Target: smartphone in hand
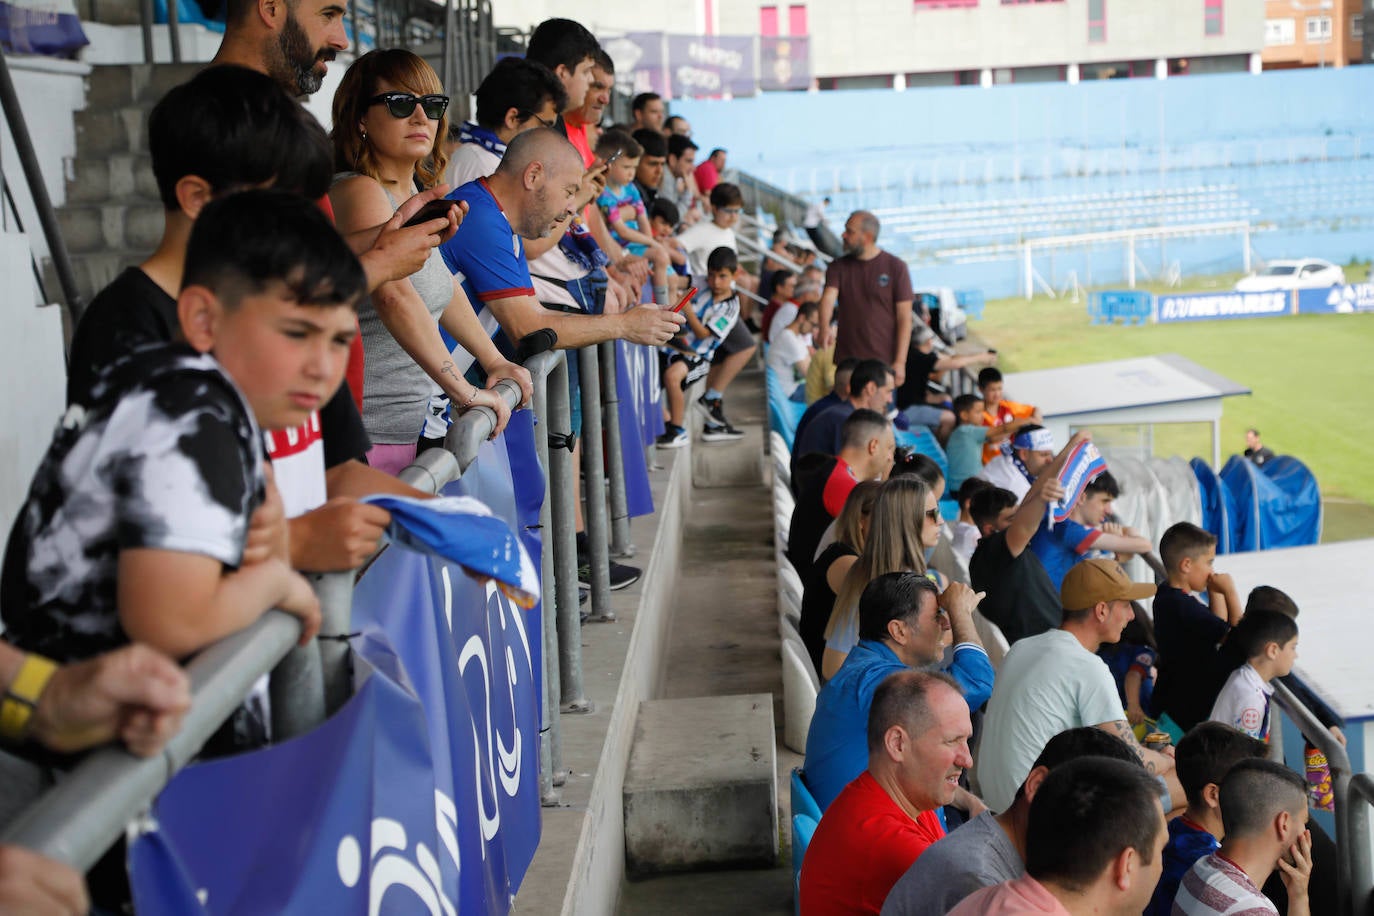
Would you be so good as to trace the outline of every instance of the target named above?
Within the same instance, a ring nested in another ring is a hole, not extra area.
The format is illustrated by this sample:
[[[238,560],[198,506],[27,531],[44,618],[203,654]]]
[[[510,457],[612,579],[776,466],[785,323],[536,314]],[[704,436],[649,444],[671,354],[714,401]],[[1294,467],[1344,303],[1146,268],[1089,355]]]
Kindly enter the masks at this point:
[[[457,205],[454,201],[447,199],[441,199],[428,202],[409,220],[403,224],[404,229],[436,219],[447,218],[450,210]]]
[[[679,313],[695,296],[700,289],[696,287],[691,287],[684,296],[671,310],[674,313]]]

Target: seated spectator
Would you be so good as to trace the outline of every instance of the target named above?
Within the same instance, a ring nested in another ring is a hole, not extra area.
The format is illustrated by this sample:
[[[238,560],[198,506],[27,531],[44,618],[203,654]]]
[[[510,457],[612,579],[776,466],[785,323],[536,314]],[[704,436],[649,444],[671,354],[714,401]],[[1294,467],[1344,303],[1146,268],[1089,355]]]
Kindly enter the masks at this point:
[[[680,215],[677,206],[670,200],[658,198],[649,209],[651,230],[654,237],[668,252],[673,273],[669,278],[670,291],[669,296],[675,303],[680,290],[684,290],[689,282],[687,252],[675,234],[680,222]]]
[[[667,278],[671,256],[653,237],[650,229],[646,204],[635,182],[635,177],[644,149],[628,135],[616,130],[608,130],[601,135],[594,148],[597,158],[607,162],[605,187],[597,198],[597,205],[615,241],[632,255],[647,257],[652,268],[654,302],[668,305]]]
[[[798,481],[798,494],[789,529],[787,557],[804,583],[810,574],[818,543],[825,530],[842,509],[850,491],[859,480],[884,480],[891,469],[895,447],[891,424],[880,414],[864,409],[856,411],[846,420],[842,431],[843,443],[838,455],[832,458],[823,458],[807,469],[802,480]]]
[[[448,168],[448,183],[455,188],[494,172],[510,141],[518,134],[535,127],[552,125],[568,104],[567,93],[559,79],[541,63],[521,57],[508,57],[500,59],[477,87],[475,120],[464,122],[459,129],[459,144],[450,157]]]
[[[889,366],[877,360],[865,360],[855,367],[849,379],[849,398],[813,416],[810,420],[804,415],[796,433],[792,454],[793,490],[797,490],[796,474],[802,457],[813,454],[833,455],[838,453],[841,440],[841,429],[846,419],[857,409],[866,409],[885,414],[890,402],[894,376]]]
[[[723,247],[713,252],[708,262],[707,291],[680,311],[688,321],[684,333],[659,351],[668,417],[665,430],[655,442],[661,448],[678,448],[688,441],[685,423],[685,389],[706,374],[713,352],[729,334],[739,319],[739,302],[731,280],[738,264],[734,250]],[[703,441],[710,442],[729,438],[721,429],[705,426],[702,435]]]
[[[509,406],[490,386],[507,377],[528,392],[532,386],[528,371],[502,357],[435,248],[423,268],[408,278],[382,284],[360,310],[359,321],[366,359],[363,394],[363,422],[374,447],[368,452],[368,465],[394,476],[415,460],[435,384],[459,413],[481,406],[496,413],[498,433],[509,419]],[[447,164],[442,143],[447,131],[447,102],[437,76],[423,59],[402,48],[366,53],[348,68],[333,99],[335,182],[329,194],[339,231],[347,233],[387,220],[416,185],[436,184]],[[488,382],[485,390],[460,377],[440,326],[486,371]]]
[[[354,307],[366,289],[366,278],[357,259],[314,204],[284,191],[252,190],[211,202],[202,209],[189,238],[178,310],[182,343],[139,349],[100,375],[84,404],[71,407],[35,477],[10,537],[0,584],[7,639],[21,648],[62,662],[89,658],[135,640],[179,660],[246,626],[273,606],[301,618],[303,644],[313,638],[321,616],[312,587],[289,566],[289,536],[279,510],[259,562],[244,564],[252,517],[259,505],[278,499],[261,457],[261,431],[295,428],[341,385],[356,322]]]
[[[1000,453],[985,465],[978,475],[1000,487],[1014,493],[1019,499],[1023,499],[1039,472],[1051,463],[1055,455],[1054,438],[1050,431],[1037,425],[1025,425],[1012,437],[1009,450],[1004,453]]]
[[[1163,847],[1167,834],[1154,780],[1137,766],[1116,759],[1084,757],[1052,770],[1043,781],[1030,809],[1026,835],[1026,875],[972,894],[950,912],[951,916],[1010,916],[1014,914],[1056,914],[1060,916],[1136,916],[1148,901],[1160,873]]]
[[[643,128],[634,131],[630,136],[641,148],[642,152],[635,173],[634,184],[642,199],[647,210],[651,210],[656,200],[663,175],[667,150],[667,140],[661,132]]]
[[[1006,810],[1047,739],[1068,728],[1090,726],[1101,728],[1128,743],[1153,775],[1169,775],[1169,796],[1183,800],[1172,773],[1174,763],[1170,757],[1139,745],[1125,716],[1109,671],[1096,652],[1103,643],[1116,642],[1133,615],[1130,601],[1153,596],[1154,585],[1132,582],[1118,563],[1108,560],[1087,560],[1075,566],[1066,577],[1062,590],[1063,621],[1060,628],[1018,641],[1004,657],[988,708],[977,771],[984,799],[995,810]]]
[[[998,497],[989,497],[986,505],[976,500],[974,506],[987,513],[977,520],[980,528],[996,518],[997,529],[985,530],[969,563],[971,585],[987,595],[980,607],[982,614],[1001,629],[1009,643],[1056,628],[1062,619],[1059,595],[1039,559],[1028,546],[1051,502],[1062,498],[1064,490],[1055,477],[1076,445],[1088,437],[1087,432],[1078,432],[1049,466],[1043,469],[1032,487],[1007,521],[1005,508],[993,517],[991,510]]]
[[[897,408],[905,414],[910,423],[930,427],[943,446],[956,426],[955,412],[927,403],[927,383],[950,371],[957,371],[970,366],[986,366],[996,362],[997,355],[994,350],[973,354],[941,354],[935,352],[937,338],[935,332],[924,321],[914,320],[911,332],[911,343],[907,350],[905,379],[895,392]]]
[[[911,446],[902,446],[896,450],[893,469],[889,477],[912,476],[921,481],[932,493],[937,503],[945,497],[945,479],[938,463],[931,457],[916,451]]]
[[[914,476],[889,479],[883,486],[874,507],[864,549],[846,576],[837,594],[835,606],[825,631],[826,645],[820,673],[823,680],[833,677],[860,638],[859,599],[867,585],[881,574],[907,571],[926,576],[925,545],[934,544],[939,532],[938,505],[933,492]]]
[[[714,249],[723,246],[738,250],[734,229],[743,211],[744,203],[743,196],[738,186],[728,183],[716,185],[710,193],[712,208],[711,218],[691,226],[680,233],[679,240],[688,251],[691,275],[695,278],[705,276],[705,260]]]
[[[670,115],[665,119],[663,130],[666,137],[670,138],[674,136],[679,136],[690,137],[691,133],[691,125],[684,117],[676,115]]]
[[[850,397],[850,386],[853,372],[861,362],[856,359],[845,359],[833,365],[833,382],[820,397],[812,399],[800,418],[794,431],[794,443],[812,421],[827,409],[848,401]],[[825,359],[825,351],[815,351],[808,373],[808,389],[816,374],[817,359]],[[793,467],[795,468],[796,449],[792,449]]]
[[[776,372],[785,390],[790,390],[790,399],[799,400],[804,397],[806,373],[808,369],[812,351],[809,342],[811,333],[815,326],[818,307],[816,303],[807,303],[805,307],[797,311],[790,323],[780,329],[769,349],[768,366]]]
[[[1278,762],[1247,758],[1236,763],[1222,780],[1219,798],[1224,836],[1218,850],[1195,863],[1181,881],[1172,912],[1181,916],[1221,916],[1225,914],[1278,914],[1275,905],[1259,890],[1277,866],[1287,890],[1288,916],[1308,916],[1308,885],[1312,869],[1311,842],[1306,827],[1309,816],[1305,778]]]
[[[951,406],[957,422],[944,445],[949,466],[950,488],[956,490],[968,479],[976,477],[983,468],[982,456],[988,430],[982,423],[984,404],[980,396],[973,394],[963,394],[954,398]]]
[[[795,298],[798,274],[781,268],[773,273],[769,296],[769,302],[760,318],[760,334],[771,345],[780,329],[790,323],[798,306]],[[776,323],[781,314],[781,323]]]
[[[723,149],[717,148],[711,150],[706,160],[696,167],[695,172],[696,183],[701,194],[709,196],[719,184],[726,165],[727,151]],[[712,199],[712,209],[717,205]]]
[[[973,519],[970,506],[973,499],[978,493],[998,489],[982,478],[970,477],[957,491],[955,497],[960,509],[959,517],[954,521],[951,539],[953,549],[967,567],[978,541],[982,536],[978,526]]]
[[[666,104],[660,95],[652,92],[638,93],[632,100],[632,125],[634,129],[646,129],[662,134],[666,112]]]
[[[1197,526],[1182,521],[1165,531],[1160,543],[1161,559],[1168,576],[1168,583],[1160,587],[1152,609],[1160,656],[1158,680],[1154,692],[1152,714],[1157,718],[1166,713],[1178,727],[1185,732],[1207,718],[1215,700],[1212,677],[1217,665],[1217,645],[1241,618],[1241,606],[1231,576],[1213,571],[1217,538]],[[1197,595],[1207,593],[1210,602],[1204,605]]]
[[[1275,457],[1274,452],[1263,445],[1258,429],[1248,428],[1245,432],[1246,447],[1243,455],[1259,467]]]
[[[893,884],[920,855],[945,834],[936,810],[952,801],[964,770],[973,764],[968,745],[972,730],[967,706],[955,683],[945,675],[908,671],[891,674],[875,691],[867,723],[868,768],[839,794],[820,821],[805,856],[800,877],[800,909],[803,914],[877,914]]]
[[[971,616],[979,596],[960,583],[953,583],[939,596],[935,584],[915,571],[882,574],[866,584],[859,601],[859,641],[833,678],[822,686],[806,742],[805,781],[823,812],[848,783],[864,771],[867,761],[864,728],[875,691],[888,675],[908,669],[928,669],[938,664],[944,655],[947,638],[952,632],[953,660],[946,673],[958,684],[971,711],[980,708],[991,694],[994,675],[990,661],[977,636]],[[954,804],[962,808],[975,805],[961,788]]]
[[[983,458],[985,464],[994,459],[1000,450],[1000,445],[1026,426],[1031,424],[1040,425],[1044,423],[1040,408],[1003,399],[1004,382],[1001,372],[990,365],[979,372],[977,384],[985,402],[984,425],[993,429],[988,432]]]
[[[92,299],[75,328],[69,361],[69,402],[86,404],[98,375],[141,346],[170,343],[181,334],[176,301],[183,284],[187,241],[205,204],[244,187],[277,187],[320,201],[328,188],[331,156],[328,137],[315,119],[265,75],[236,66],[214,66],[167,92],[148,116],[148,138],[153,170],[165,210],[163,235],[158,247],[140,266],[128,268]],[[391,516],[383,509],[356,501],[357,497],[382,491],[418,497],[424,494],[362,463],[369,444],[355,400],[343,385],[296,429],[263,432],[291,535],[291,566],[304,571],[325,572],[356,568],[375,552]],[[378,274],[378,283],[408,275],[409,266],[393,266]]]
[[[1107,665],[1117,686],[1119,695],[1127,713],[1127,719],[1138,739],[1143,739],[1156,723],[1148,717],[1157,671],[1158,652],[1152,623],[1148,614],[1139,603],[1133,602],[1133,619],[1123,630],[1121,639],[1115,644],[1106,644],[1099,649],[1098,654]]]
[[[1115,499],[1120,495],[1119,485],[1111,472],[1105,471],[1088,483],[1065,521],[1050,525],[1048,513],[1043,519],[1029,546],[1041,561],[1056,588],[1060,585],[1069,568],[1084,558],[1114,556],[1121,562],[1125,562],[1128,555],[1145,553],[1153,549],[1150,540],[1135,529],[1106,519],[1111,516]]]
[[[659,191],[660,199],[668,199],[676,205],[681,215],[682,226],[689,227],[694,225],[703,217],[699,202],[702,196],[699,192],[694,178],[695,156],[698,146],[687,135],[674,135],[667,138],[667,153],[665,173]]]
[[[986,810],[929,848],[892,888],[881,912],[883,916],[943,916],[975,891],[1021,877],[1025,872],[1026,833],[1031,805],[1046,776],[1058,767],[1078,759],[1092,757],[1119,760],[1139,766],[1139,760],[1124,742],[1095,727],[1068,729],[1050,739],[1019,789],[1011,806],[999,815]]]
[[[1276,611],[1257,611],[1245,615],[1229,635],[1248,660],[1232,672],[1213,705],[1209,720],[1229,725],[1254,738],[1267,742],[1269,737],[1272,687],[1272,679],[1290,674],[1297,655],[1298,628],[1294,618]]]
[[[1193,729],[1178,743],[1175,757],[1177,775],[1187,801],[1187,811],[1168,822],[1169,838],[1164,850],[1163,872],[1144,916],[1170,916],[1180,882],[1197,861],[1217,851],[1220,837],[1224,833],[1219,798],[1220,786],[1231,769],[1241,760],[1266,758],[1268,752],[1265,744],[1229,726],[1216,722],[1204,722]]]
[[[882,484],[874,479],[857,482],[851,491],[835,523],[836,538],[816,556],[809,576],[805,581],[800,612],[799,631],[817,674],[821,671],[826,629],[833,611],[837,592],[842,586],[845,576],[866,545],[872,510]]]

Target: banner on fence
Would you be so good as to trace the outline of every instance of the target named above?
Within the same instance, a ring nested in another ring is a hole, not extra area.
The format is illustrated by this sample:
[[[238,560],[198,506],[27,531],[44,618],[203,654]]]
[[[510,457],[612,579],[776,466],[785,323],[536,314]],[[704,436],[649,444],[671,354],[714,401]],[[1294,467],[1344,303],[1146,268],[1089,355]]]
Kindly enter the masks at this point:
[[[1297,294],[1297,311],[1301,314],[1321,314],[1354,313],[1374,311],[1374,283],[1362,283],[1327,288],[1300,290]]]
[[[811,80],[809,38],[804,36],[794,37],[760,37],[759,88],[766,91],[804,90],[810,87]]]
[[[1167,295],[1158,297],[1156,320],[1160,323],[1206,320],[1269,317],[1292,313],[1291,291],[1276,290],[1260,292],[1226,292],[1197,294]]]
[[[354,604],[355,648],[367,681],[338,714],[308,734],[260,752],[190,767],[177,776],[158,799],[152,818],[129,850],[135,898],[140,913],[176,913],[205,913],[326,912],[338,914],[413,913],[507,913],[541,835],[538,775],[542,627],[538,607],[522,611],[491,583],[479,583],[448,562],[394,546],[379,557],[356,587]],[[498,439],[448,493],[484,492],[495,514],[520,513],[521,498]]]
[[[670,97],[751,96],[760,88],[775,89],[807,88],[810,82],[809,43],[807,39],[764,39],[764,59],[768,72],[759,75],[756,57],[756,38],[750,35],[703,36],[657,32],[631,32],[619,37],[603,39],[601,44],[616,63],[617,81],[635,93],[650,91]]]
[[[60,57],[69,57],[89,43],[83,31],[74,3],[69,0],[0,0],[0,47],[7,53],[38,54]]]
[[[1058,475],[1057,479],[1066,493],[1062,499],[1049,506],[1050,526],[1064,522],[1068,517],[1089,483],[1108,469],[1105,461],[1096,446],[1090,441],[1082,441],[1074,448]]]

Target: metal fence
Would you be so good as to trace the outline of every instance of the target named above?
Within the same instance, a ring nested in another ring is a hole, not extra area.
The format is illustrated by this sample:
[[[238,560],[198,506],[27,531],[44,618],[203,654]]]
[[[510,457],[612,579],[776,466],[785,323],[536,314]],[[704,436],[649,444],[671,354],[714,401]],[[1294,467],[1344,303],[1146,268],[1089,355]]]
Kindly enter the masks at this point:
[[[91,866],[236,709],[259,678],[270,672],[274,737],[278,741],[312,729],[347,701],[353,690],[350,644],[353,571],[314,577],[323,615],[320,637],[304,647],[295,647],[300,631],[298,618],[272,609],[252,625],[202,651],[186,668],[192,684],[192,704],[180,730],[158,757],[139,759],[117,745],[96,750],[6,827],[0,842],[19,844],[84,871]],[[556,805],[565,772],[561,760],[561,713],[590,711],[583,686],[575,527],[575,485],[567,358],[579,358],[583,415],[583,470],[587,499],[586,526],[592,561],[592,619],[612,620],[607,572],[608,538],[621,555],[631,551],[616,396],[614,341],[574,352],[548,351],[524,362],[534,381],[533,407],[541,430],[535,441],[547,478],[542,514],[543,694],[541,699],[540,792],[543,805]],[[478,407],[453,422],[443,448],[424,451],[400,474],[405,483],[434,494],[462,476],[477,458],[479,446],[494,432],[495,413]],[[514,382],[502,381],[494,387],[513,410],[522,396]],[[611,472],[607,497],[603,458]]]

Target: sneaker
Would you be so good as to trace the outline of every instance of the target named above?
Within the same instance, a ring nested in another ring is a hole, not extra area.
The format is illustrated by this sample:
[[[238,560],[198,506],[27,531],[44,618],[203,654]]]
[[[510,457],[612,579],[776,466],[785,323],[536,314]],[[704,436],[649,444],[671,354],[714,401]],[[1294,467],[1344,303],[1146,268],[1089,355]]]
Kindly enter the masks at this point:
[[[684,428],[669,424],[665,427],[665,432],[656,438],[655,444],[658,448],[675,449],[686,445],[689,440],[687,432]]]
[[[723,399],[719,398],[708,400],[704,394],[692,403],[703,416],[707,427],[728,426],[728,422],[723,412]]]
[[[727,424],[719,426],[704,426],[701,437],[703,442],[713,442],[736,441],[744,437],[744,432]]]
[[[641,570],[636,567],[609,561],[609,586],[612,591],[623,589],[636,582],[641,577]],[[578,574],[579,587],[590,589],[590,562],[584,562],[584,557],[579,557]]]

